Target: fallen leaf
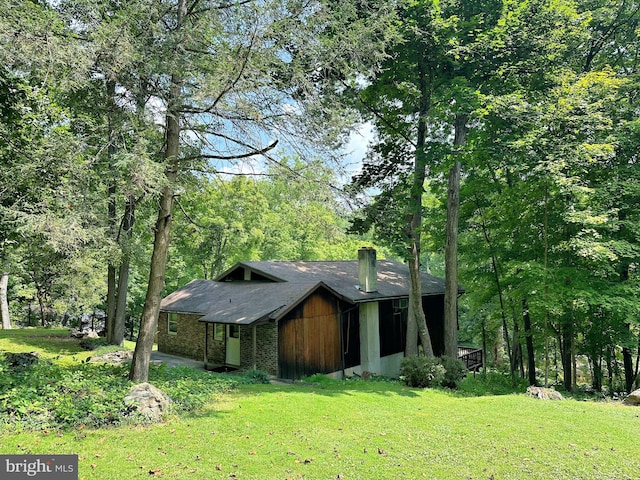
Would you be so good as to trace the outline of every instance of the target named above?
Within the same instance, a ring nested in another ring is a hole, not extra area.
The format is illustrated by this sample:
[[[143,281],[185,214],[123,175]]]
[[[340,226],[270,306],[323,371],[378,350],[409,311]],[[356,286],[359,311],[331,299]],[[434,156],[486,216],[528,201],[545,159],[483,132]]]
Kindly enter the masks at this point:
[[[220,463],[219,465],[215,465],[217,466],[215,467],[217,471],[221,471],[223,467],[222,466]]]
[[[256,451],[255,450],[251,450],[247,453],[250,455],[255,455],[256,453]]]
[[[92,464],[89,466],[93,469],[97,468],[97,465],[96,464]]]

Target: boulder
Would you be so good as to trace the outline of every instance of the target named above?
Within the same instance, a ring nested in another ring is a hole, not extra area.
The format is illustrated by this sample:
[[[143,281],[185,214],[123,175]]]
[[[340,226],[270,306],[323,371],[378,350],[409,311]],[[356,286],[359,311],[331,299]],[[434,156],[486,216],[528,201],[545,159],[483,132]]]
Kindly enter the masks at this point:
[[[637,389],[629,394],[623,401],[623,404],[627,405],[636,406],[640,406],[640,389]]]
[[[561,394],[552,388],[547,388],[541,387],[531,386],[527,388],[527,395],[531,397],[546,400],[562,400],[564,399]]]
[[[95,363],[102,363],[119,364],[131,361],[133,356],[133,351],[127,350],[122,351],[108,352],[97,356],[91,357],[90,362]]]
[[[129,393],[123,400],[125,405],[130,413],[136,413],[144,417],[151,422],[156,422],[161,421],[164,415],[168,412],[171,402],[170,398],[163,392],[152,385],[148,383],[142,383],[132,386]]]

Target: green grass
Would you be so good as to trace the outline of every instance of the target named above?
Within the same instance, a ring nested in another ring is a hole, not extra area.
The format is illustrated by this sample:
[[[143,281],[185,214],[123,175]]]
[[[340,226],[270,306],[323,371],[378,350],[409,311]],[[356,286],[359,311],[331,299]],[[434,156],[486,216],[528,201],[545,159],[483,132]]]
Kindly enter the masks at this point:
[[[636,442],[640,433],[640,410],[611,402],[585,402],[573,400],[554,402],[536,400],[520,395],[470,397],[445,391],[409,389],[396,382],[349,381],[286,385],[242,385],[231,391],[216,396],[195,412],[172,416],[162,425],[29,432],[9,427],[0,427],[0,453],[77,453],[80,459],[80,479],[176,478],[181,479],[337,479],[490,479],[636,479],[640,470],[640,448]]]
[[[70,329],[52,328],[25,328],[23,329],[0,330],[0,351],[16,353],[36,351],[43,357],[64,364],[72,364],[84,361],[88,358],[112,350],[121,350],[121,348],[103,347],[93,351],[83,349],[80,345],[80,340],[70,337]],[[135,343],[125,339],[123,349],[133,350]]]

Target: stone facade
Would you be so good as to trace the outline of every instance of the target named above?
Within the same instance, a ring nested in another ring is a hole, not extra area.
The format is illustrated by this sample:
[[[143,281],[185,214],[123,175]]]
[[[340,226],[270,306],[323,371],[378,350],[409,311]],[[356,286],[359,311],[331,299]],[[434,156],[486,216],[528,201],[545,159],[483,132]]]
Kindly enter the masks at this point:
[[[256,368],[265,372],[270,375],[277,375],[278,363],[277,344],[278,346],[277,333],[277,325],[273,322],[267,323],[256,326]],[[253,358],[253,326],[242,326],[240,330],[240,367],[243,369],[250,369],[254,367]]]
[[[224,365],[226,361],[225,350],[225,346],[224,333],[222,334],[220,339],[214,339],[214,333],[215,325],[209,323],[208,328],[208,343],[207,360],[209,366],[218,365]]]
[[[168,334],[168,316],[167,312],[160,312],[157,341],[159,351],[204,361],[205,337],[205,324],[199,321],[200,315],[177,314],[177,334]],[[269,323],[256,326],[256,368],[264,371],[271,375],[276,375],[278,366],[277,345],[277,327],[275,323]],[[214,339],[215,326],[211,323],[208,327],[208,344],[207,358],[209,366],[226,364],[226,355],[224,333],[221,339]],[[244,370],[253,368],[253,326],[240,326],[240,368]]]
[[[157,342],[159,351],[170,354],[178,355],[199,360],[204,360],[205,336],[205,325],[198,321],[200,315],[177,314],[177,334],[168,334],[168,314],[165,312],[161,312],[159,317]]]

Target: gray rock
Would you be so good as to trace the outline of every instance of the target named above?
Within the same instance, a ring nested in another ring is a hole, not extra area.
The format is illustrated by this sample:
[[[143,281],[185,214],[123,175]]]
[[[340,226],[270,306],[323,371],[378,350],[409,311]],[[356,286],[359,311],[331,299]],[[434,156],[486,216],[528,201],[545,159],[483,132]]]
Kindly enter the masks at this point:
[[[624,399],[622,403],[626,405],[636,406],[640,406],[640,389],[639,389],[632,392]]]
[[[127,362],[132,360],[133,355],[133,351],[127,350],[120,351],[110,352],[95,356],[89,360],[93,363],[102,363],[119,364]]]
[[[133,386],[128,394],[123,401],[130,413],[137,413],[145,417],[150,421],[155,422],[161,421],[164,415],[168,412],[171,402],[170,398],[163,392],[152,385],[148,383],[142,383]]]
[[[546,400],[564,400],[561,394],[552,388],[548,388],[531,386],[527,388],[527,395],[531,397]]]

